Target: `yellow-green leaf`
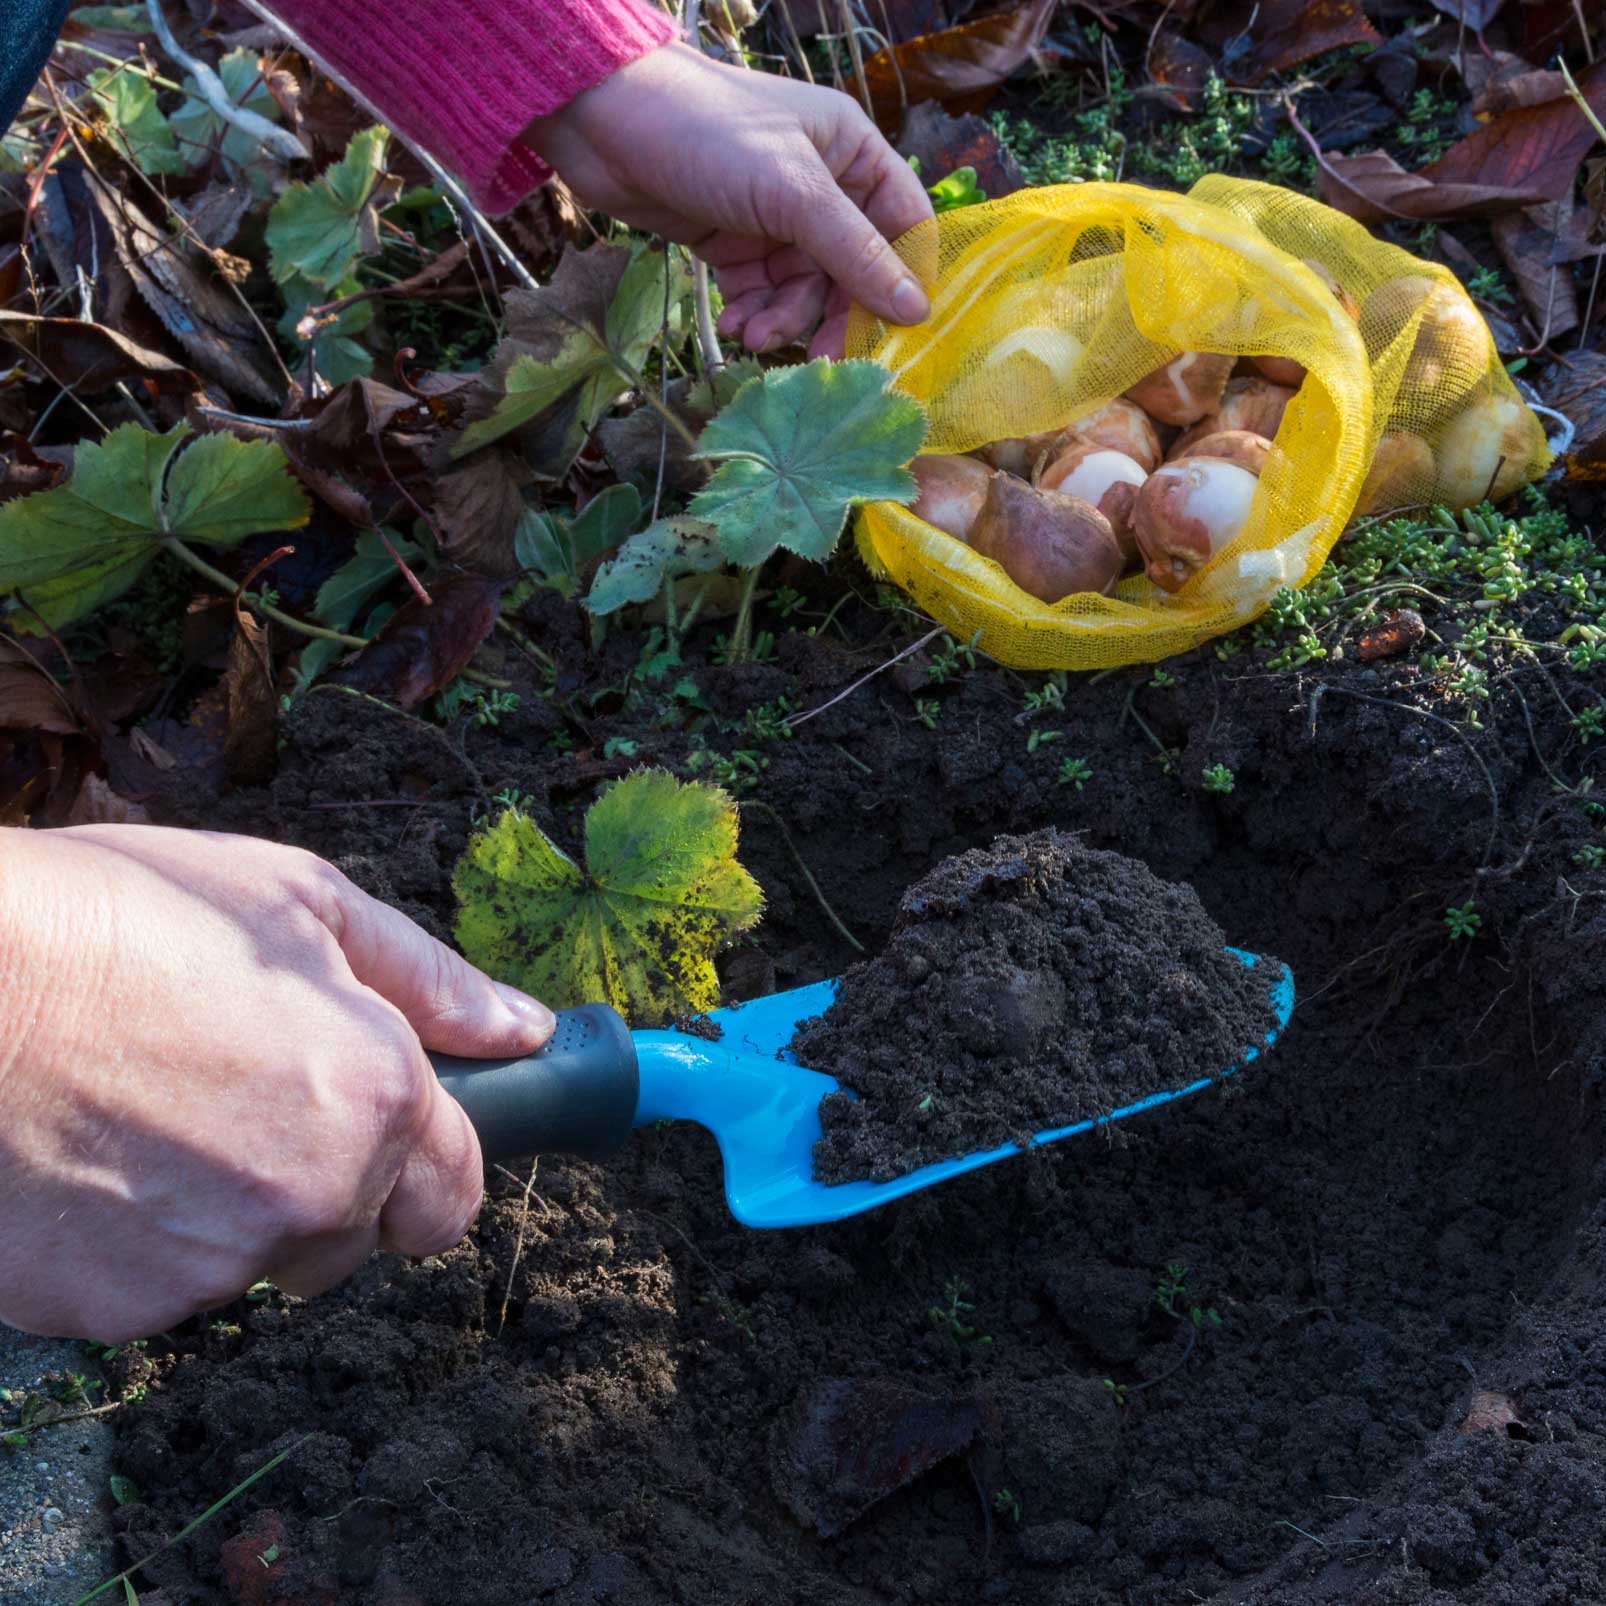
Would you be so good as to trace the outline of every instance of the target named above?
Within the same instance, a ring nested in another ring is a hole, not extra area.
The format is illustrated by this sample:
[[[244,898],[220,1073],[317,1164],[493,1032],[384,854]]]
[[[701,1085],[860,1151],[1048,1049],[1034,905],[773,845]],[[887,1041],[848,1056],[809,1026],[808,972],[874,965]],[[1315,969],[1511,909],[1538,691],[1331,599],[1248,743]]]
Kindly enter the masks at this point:
[[[466,956],[479,967],[559,1008],[590,1001],[608,1001],[634,1023],[653,1023],[718,1006],[719,988],[712,955],[733,936],[758,921],[763,894],[736,858],[739,816],[729,794],[703,783],[683,783],[664,770],[638,770],[606,789],[586,814],[584,867],[560,851],[527,816],[510,809],[472,838],[453,876],[459,908],[455,934]]]

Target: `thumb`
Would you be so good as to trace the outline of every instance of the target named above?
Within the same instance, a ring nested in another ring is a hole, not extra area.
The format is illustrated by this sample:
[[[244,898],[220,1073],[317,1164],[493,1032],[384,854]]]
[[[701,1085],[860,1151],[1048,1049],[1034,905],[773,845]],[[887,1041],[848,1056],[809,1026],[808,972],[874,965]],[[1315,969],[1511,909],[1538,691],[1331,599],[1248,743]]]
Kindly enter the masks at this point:
[[[396,910],[347,883],[340,896],[334,933],[356,981],[376,992],[402,1012],[426,1049],[468,1057],[492,1058],[533,1053],[547,1041],[556,1026],[553,1014],[544,1004],[505,984],[497,983]]]
[[[884,321],[902,325],[919,324],[929,315],[930,305],[925,291],[865,213],[842,191],[822,161],[819,168],[823,183],[819,190],[799,189],[799,208],[791,233],[793,239],[851,299]]]

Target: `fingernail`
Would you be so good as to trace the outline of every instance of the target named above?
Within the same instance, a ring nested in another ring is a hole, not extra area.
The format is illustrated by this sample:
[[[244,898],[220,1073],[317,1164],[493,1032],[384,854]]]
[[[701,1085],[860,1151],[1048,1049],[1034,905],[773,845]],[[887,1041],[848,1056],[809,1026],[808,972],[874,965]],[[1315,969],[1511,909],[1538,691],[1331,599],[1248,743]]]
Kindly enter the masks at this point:
[[[898,322],[908,325],[917,324],[925,320],[930,311],[929,301],[924,291],[912,277],[905,277],[894,290],[891,300],[891,307]]]
[[[512,987],[501,983],[493,983],[496,993],[520,1027],[549,1035],[556,1027],[555,1017],[550,1009],[539,1001]]]

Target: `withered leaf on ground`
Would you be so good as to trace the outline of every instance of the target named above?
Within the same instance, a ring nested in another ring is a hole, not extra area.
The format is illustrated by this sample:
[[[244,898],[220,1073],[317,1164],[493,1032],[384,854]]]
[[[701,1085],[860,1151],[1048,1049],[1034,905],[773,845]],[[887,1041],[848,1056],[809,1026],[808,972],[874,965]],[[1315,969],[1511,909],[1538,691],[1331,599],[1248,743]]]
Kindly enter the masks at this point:
[[[1209,53],[1174,29],[1162,29],[1155,37],[1147,55],[1146,63],[1149,80],[1160,92],[1161,102],[1185,111],[1193,107],[1195,98],[1216,72],[1216,61]]]
[[[117,257],[139,293],[201,372],[215,379],[233,393],[275,406],[283,399],[283,390],[263,331],[234,295],[218,286],[195,264],[186,248],[170,232],[158,227],[124,194],[116,191],[91,174],[87,188],[112,236]]]
[[[982,1423],[977,1404],[927,1393],[872,1378],[823,1378],[801,1393],[774,1429],[770,1455],[773,1489],[799,1520],[828,1538],[838,1534],[872,1506],[972,1444]]]
[[[434,514],[444,540],[444,555],[468,570],[496,578],[509,579],[520,570],[513,552],[513,530],[527,506],[522,491],[531,479],[528,470],[514,454],[490,447],[436,482]]]
[[[309,404],[305,414],[313,421],[306,427],[282,431],[282,444],[295,462],[335,472],[361,471],[383,477],[389,472],[401,477],[422,472],[429,465],[432,422],[423,404],[411,395],[372,378],[360,377],[342,385],[325,400]]]
[[[1351,157],[1327,155],[1317,177],[1323,200],[1372,225],[1389,217],[1434,220],[1507,211],[1567,198],[1580,164],[1596,143],[1595,133],[1577,105],[1567,96],[1510,109],[1450,148],[1440,159],[1416,173],[1407,172],[1382,150]],[[1600,62],[1579,80],[1580,90],[1598,114],[1606,111],[1606,62]]]
[[[62,823],[69,826],[92,824],[140,824],[149,822],[149,812],[143,805],[121,795],[106,781],[91,772],[84,777],[78,795]]]
[[[0,340],[26,352],[52,380],[87,396],[121,382],[144,382],[156,393],[191,393],[202,384],[196,373],[158,352],[143,347],[111,327],[71,318],[48,318],[0,309]]]
[[[44,457],[35,451],[30,442],[20,434],[8,433],[0,436],[0,504],[15,497],[50,489],[60,481],[65,472],[65,464]]]
[[[900,155],[918,157],[922,180],[930,186],[962,166],[975,169],[977,188],[990,199],[997,199],[1022,189],[1025,181],[1012,155],[1003,146],[993,128],[982,118],[971,113],[953,117],[936,101],[925,101],[909,109],[897,147]]]
[[[937,33],[924,35],[875,53],[865,63],[865,80],[875,118],[889,131],[896,129],[906,107],[933,99],[957,111],[981,112],[1003,84],[1043,42],[1055,10],[1054,0],[1030,0],[1019,8],[995,12]]]
[[[1574,440],[1565,460],[1567,478],[1576,480],[1606,481],[1606,352],[1582,351],[1568,355],[1568,368],[1562,371],[1550,403],[1572,421],[1576,429]]]
[[[235,603],[235,626],[223,681],[227,712],[227,732],[224,745],[225,767],[230,780],[241,785],[259,784],[270,778],[276,766],[277,699],[267,628]]]
[[[432,607],[414,599],[403,605],[384,625],[377,636],[350,663],[330,675],[329,679],[410,710],[442,690],[465,668],[495,625],[504,582],[462,573],[431,584]]]
[[[84,733],[87,728],[67,690],[56,683],[40,664],[35,653],[5,636],[0,635],[0,729],[41,731],[64,735]]]
[[[1263,0],[1254,10],[1253,22],[1236,8],[1216,8],[1198,30],[1200,39],[1220,49],[1247,30],[1248,49],[1230,59],[1230,77],[1250,85],[1257,85],[1273,75],[1284,72],[1331,51],[1353,45],[1382,46],[1382,38],[1367,19],[1359,0]]]
[[[214,183],[188,203],[175,203],[196,237],[208,247],[219,248],[229,245],[235,236],[244,217],[257,199],[247,184]]]
[[[1435,9],[1465,25],[1467,29],[1480,34],[1501,10],[1506,0],[1432,0]]]
[[[1556,262],[1553,254],[1571,210],[1570,203],[1547,203],[1541,206],[1502,215],[1491,220],[1490,227],[1498,250],[1514,280],[1541,344],[1551,342],[1579,327],[1577,294],[1570,265]]]

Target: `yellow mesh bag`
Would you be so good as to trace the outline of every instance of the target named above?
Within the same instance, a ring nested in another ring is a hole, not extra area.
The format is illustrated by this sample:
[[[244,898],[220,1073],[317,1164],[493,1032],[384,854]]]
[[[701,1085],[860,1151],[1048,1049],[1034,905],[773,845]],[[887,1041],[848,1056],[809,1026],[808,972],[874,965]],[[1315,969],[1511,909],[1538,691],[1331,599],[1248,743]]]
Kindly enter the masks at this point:
[[[931,416],[926,453],[963,453],[996,440],[1054,431],[1102,406],[1182,351],[1288,356],[1307,368],[1307,378],[1287,411],[1243,530],[1176,593],[1166,593],[1140,575],[1121,580],[1110,596],[1084,593],[1046,604],[1019,589],[997,565],[893,503],[862,508],[855,528],[862,557],[956,635],[1015,668],[1081,670],[1160,660],[1250,622],[1281,586],[1301,587],[1317,573],[1349,520],[1384,432],[1408,430],[1434,446],[1469,399],[1483,395],[1518,398],[1482,324],[1481,350],[1456,352],[1435,367],[1432,385],[1402,384],[1425,308],[1466,294],[1448,271],[1374,239],[1351,218],[1271,186],[1212,175],[1184,196],[1127,185],[1095,183],[1023,191],[1000,201],[948,211],[899,242],[900,253],[932,294],[933,316],[918,329],[895,329],[856,311],[849,325],[847,355],[880,361]],[[1384,281],[1417,274],[1438,284],[1420,303],[1370,308],[1365,331],[1305,259],[1322,263],[1357,306]],[[1522,463],[1502,470],[1502,485],[1530,480],[1549,463],[1542,427],[1523,409],[1532,429]],[[1438,499],[1436,460],[1422,474],[1404,470],[1394,503]]]

